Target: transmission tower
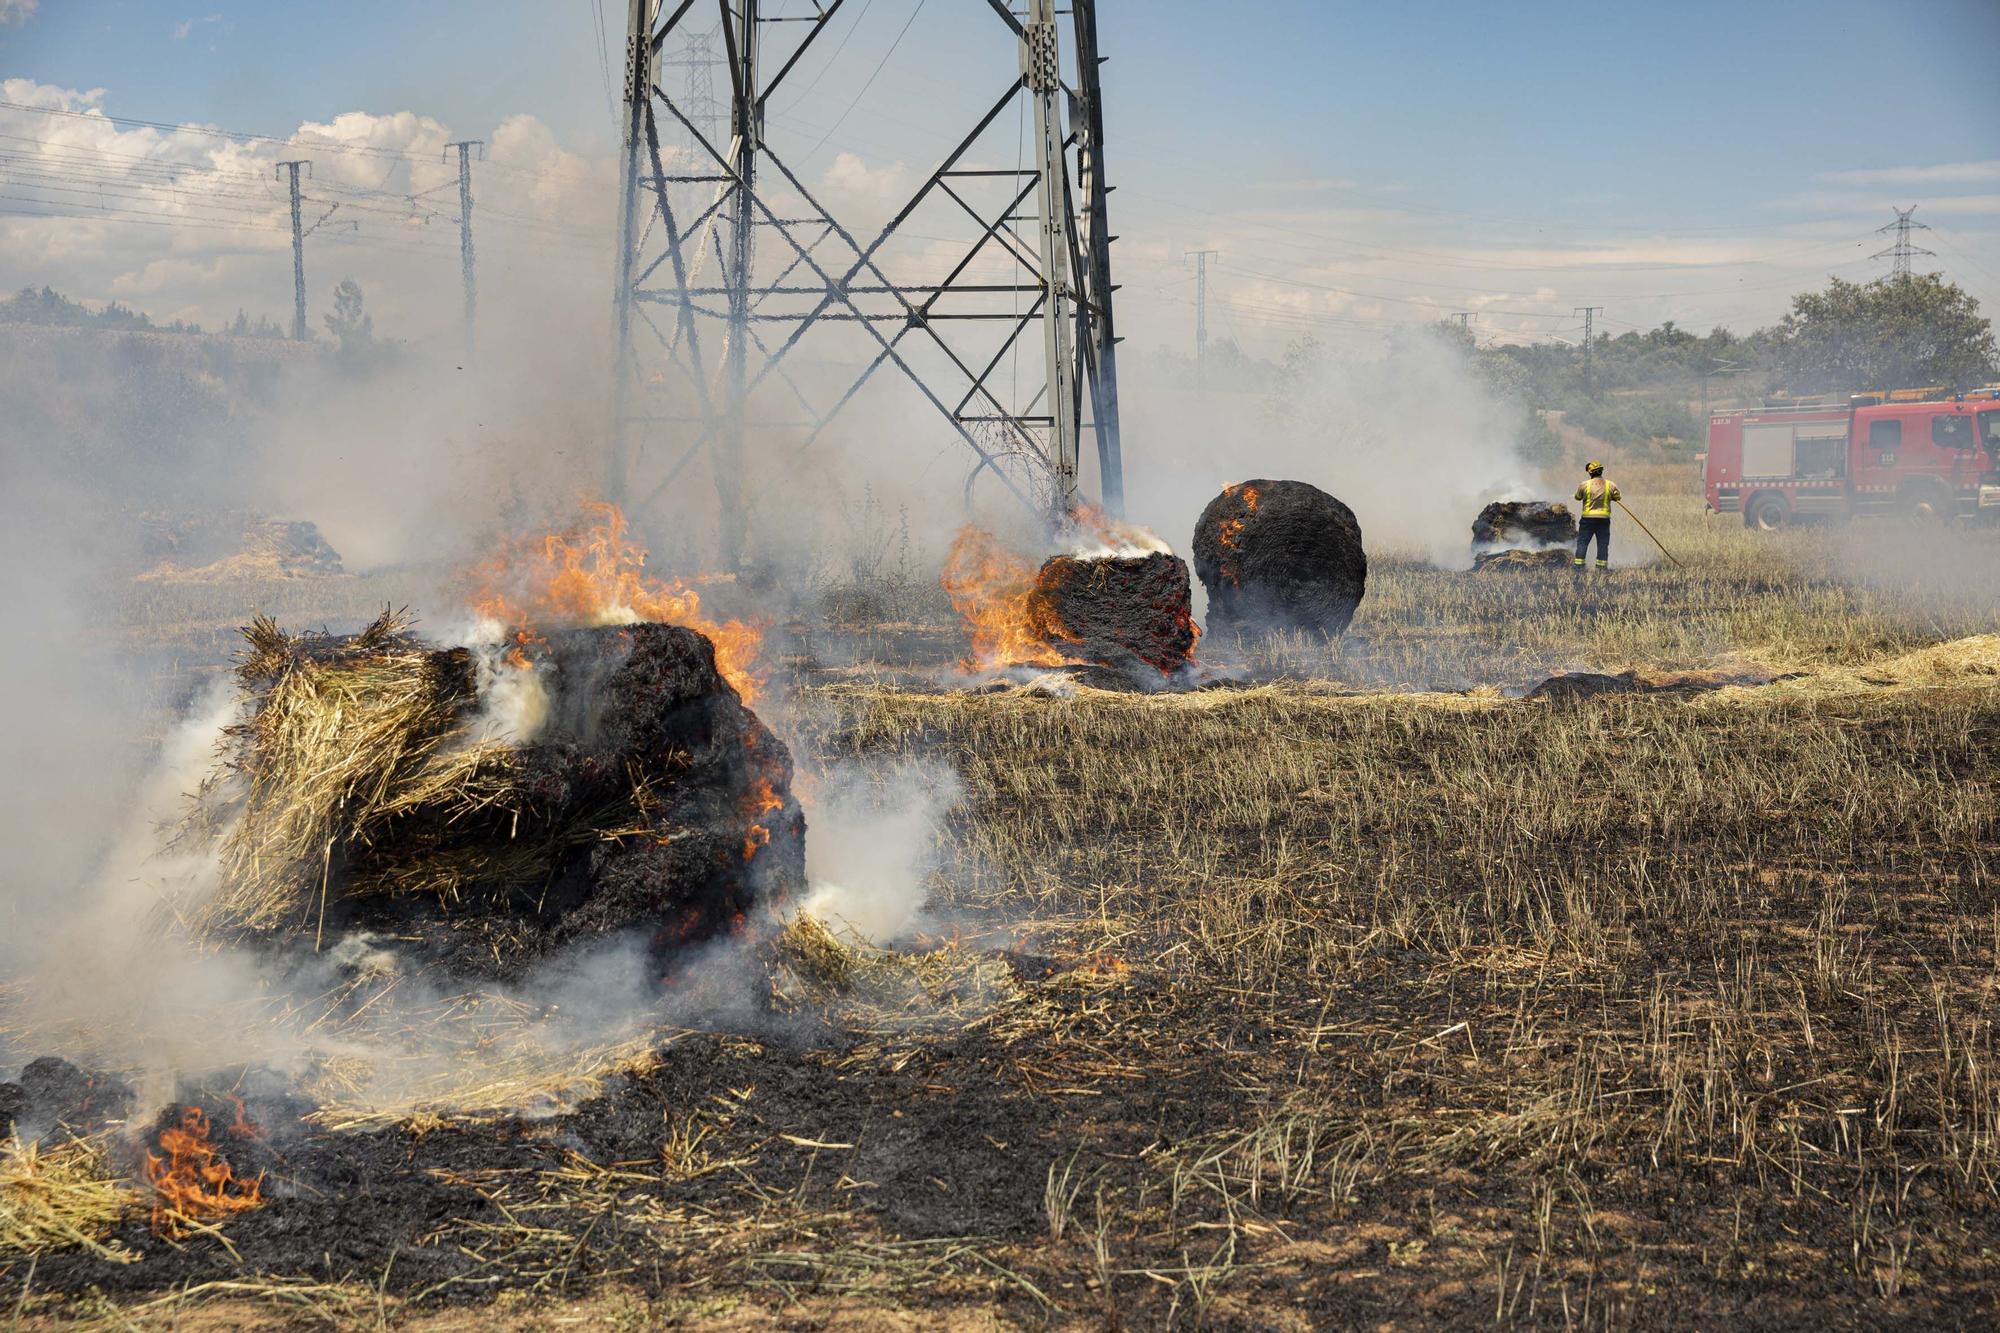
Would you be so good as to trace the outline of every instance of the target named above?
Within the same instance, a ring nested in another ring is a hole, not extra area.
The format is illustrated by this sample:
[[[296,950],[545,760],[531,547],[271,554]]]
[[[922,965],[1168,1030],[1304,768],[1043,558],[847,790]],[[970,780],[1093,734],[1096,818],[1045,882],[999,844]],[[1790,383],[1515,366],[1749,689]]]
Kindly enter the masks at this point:
[[[1583,326],[1583,364],[1582,369],[1583,389],[1586,396],[1590,395],[1592,384],[1592,363],[1594,339],[1593,331],[1594,315],[1605,308],[1601,306],[1588,306],[1573,309],[1573,313],[1581,313],[1584,319]]]
[[[1914,230],[1929,230],[1927,224],[1913,222],[1912,217],[1918,206],[1914,205],[1907,209],[1891,207],[1896,216],[1896,220],[1877,229],[1878,234],[1895,232],[1895,240],[1893,245],[1870,256],[1871,259],[1891,258],[1892,262],[1890,277],[1894,279],[1911,277],[1911,258],[1917,255],[1936,257],[1932,251],[1913,245],[1910,234]]]
[[[1206,368],[1207,349],[1206,296],[1206,271],[1208,258],[1219,255],[1219,251],[1211,250],[1188,251],[1186,256],[1195,259],[1197,284],[1196,307],[1196,350],[1198,391],[1205,394],[1207,389]]]
[[[725,113],[715,94],[714,71],[725,63],[716,51],[722,43],[722,30],[719,24],[698,32],[691,26],[670,58],[660,61],[661,69],[679,72],[678,101],[692,129],[683,129],[678,123],[669,127],[669,137],[686,160],[699,160],[704,135],[709,142],[720,142]],[[675,192],[675,204],[685,212],[698,207],[697,186],[684,185]],[[672,89],[673,85],[663,73],[660,86]]]
[[[763,15],[760,0],[716,0],[728,87],[727,137],[696,122],[693,89],[674,95],[660,85],[661,51],[681,32],[698,0],[629,0],[616,319],[616,387],[610,493],[639,517],[668,492],[691,461],[705,453],[718,488],[722,563],[737,566],[743,546],[742,458],[747,428],[791,432],[800,450],[813,444],[878,373],[890,367],[936,410],[944,426],[973,453],[967,487],[986,472],[1020,501],[1062,522],[1078,505],[1079,439],[1086,428],[1094,438],[1101,503],[1115,514],[1123,505],[1101,102],[1094,0],[1073,0],[1061,26],[1054,0],[1028,0],[1021,15],[1004,0],[985,0],[993,16],[996,98],[870,240],[832,214],[794,167],[794,149],[766,137],[766,104],[803,61],[846,0],[816,0],[811,14]],[[802,339],[846,337],[838,345],[865,353],[832,401],[808,393],[793,376]],[[1042,365],[1008,385],[996,370],[1031,344],[1039,326]],[[662,154],[662,124],[684,130],[698,149],[688,164]],[[1033,139],[1014,144],[1005,113],[1025,96]],[[973,239],[941,257],[934,238],[970,220]],[[692,185],[707,202],[683,207],[676,195]],[[775,398],[791,419],[765,418]]]

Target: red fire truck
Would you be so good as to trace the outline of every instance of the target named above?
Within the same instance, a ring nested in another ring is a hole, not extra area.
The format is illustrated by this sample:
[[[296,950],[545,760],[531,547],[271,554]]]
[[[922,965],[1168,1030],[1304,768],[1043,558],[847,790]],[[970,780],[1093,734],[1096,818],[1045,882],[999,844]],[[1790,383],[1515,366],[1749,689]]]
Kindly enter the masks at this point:
[[[1771,531],[1802,520],[1875,514],[1944,519],[1972,516],[2000,519],[2000,386],[1959,394],[1914,390],[1852,396],[1846,404],[1804,403],[1714,413],[1710,419],[1705,471],[1706,507],[1715,513],[1741,513],[1747,526]]]

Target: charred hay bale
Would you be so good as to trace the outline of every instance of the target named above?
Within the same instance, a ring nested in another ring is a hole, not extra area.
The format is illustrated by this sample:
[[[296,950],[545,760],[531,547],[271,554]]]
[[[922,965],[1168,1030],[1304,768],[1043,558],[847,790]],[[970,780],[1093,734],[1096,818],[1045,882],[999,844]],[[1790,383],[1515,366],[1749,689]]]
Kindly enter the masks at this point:
[[[1585,672],[1573,672],[1549,677],[1532,688],[1525,697],[1532,700],[1544,700],[1559,704],[1580,702],[1607,694],[1645,692],[1646,686],[1630,671],[1616,674]]]
[[[1474,571],[1504,573],[1543,570],[1566,570],[1571,567],[1573,559],[1571,548],[1566,546],[1554,546],[1538,550],[1511,548],[1485,551],[1474,555]]]
[[[1305,482],[1256,478],[1227,488],[1202,511],[1193,540],[1194,567],[1208,595],[1210,630],[1260,633],[1287,628],[1334,636],[1343,634],[1365,592],[1367,562],[1356,517],[1342,501]]]
[[[130,1084],[113,1074],[87,1070],[56,1056],[44,1056],[27,1063],[15,1083],[0,1085],[0,1138],[17,1131],[24,1138],[91,1134],[127,1118],[137,1101],[137,1094]]]
[[[385,620],[350,641],[290,640],[262,621],[239,673],[255,700],[251,718],[235,735],[242,794],[215,816],[223,827],[221,886],[194,914],[206,934],[282,945],[363,933],[383,937],[459,973],[511,976],[553,951],[638,931],[656,957],[735,928],[803,888],[803,815],[790,792],[791,756],[718,673],[712,642],[689,628],[652,624],[561,631],[521,646],[508,662],[480,662],[466,650],[429,648]]]
[[[1487,504],[1472,523],[1472,538],[1475,554],[1496,548],[1528,548],[1573,544],[1577,535],[1577,521],[1565,503],[1550,501],[1500,501]]]
[[[1185,562],[1168,552],[1153,552],[1141,555],[1101,557],[1058,555],[1045,562],[1039,571],[1034,598],[1034,617],[1055,646],[1073,659],[1129,672],[1146,667],[1166,676],[1189,664],[1198,633],[1192,617],[1190,576]]]

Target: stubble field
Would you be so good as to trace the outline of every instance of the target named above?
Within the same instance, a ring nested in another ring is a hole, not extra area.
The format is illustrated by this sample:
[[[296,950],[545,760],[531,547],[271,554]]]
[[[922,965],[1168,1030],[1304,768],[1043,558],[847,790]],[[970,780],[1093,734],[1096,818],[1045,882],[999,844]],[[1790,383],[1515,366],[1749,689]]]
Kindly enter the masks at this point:
[[[847,674],[800,686],[788,707],[803,756],[887,775],[909,760],[950,766],[961,794],[937,834],[927,937],[883,951],[796,926],[767,960],[774,1023],[673,1029],[595,1097],[552,1117],[422,1115],[369,1123],[361,1197],[435,1204],[379,1234],[310,1235],[353,1201],[284,1198],[172,1246],[124,1223],[139,1262],[112,1266],[78,1251],[0,1259],[0,1306],[31,1324],[85,1317],[150,1328],[268,1322],[431,1328],[625,1326],[1308,1328],[1368,1325],[1630,1326],[1979,1325],[2000,1303],[2000,1074],[1993,1026],[2000,975],[2000,653],[1991,595],[2000,549],[1991,532],[1849,527],[1760,536],[1703,515],[1686,469],[1624,469],[1620,485],[1680,559],[1594,576],[1461,574],[1378,554],[1368,600],[1343,644],[1202,645],[1248,679],[1184,696],[924,689]],[[1617,692],[1521,697],[1562,670],[1634,673]],[[127,607],[126,628],[213,620],[215,608]],[[1621,519],[1621,556],[1646,540]]]

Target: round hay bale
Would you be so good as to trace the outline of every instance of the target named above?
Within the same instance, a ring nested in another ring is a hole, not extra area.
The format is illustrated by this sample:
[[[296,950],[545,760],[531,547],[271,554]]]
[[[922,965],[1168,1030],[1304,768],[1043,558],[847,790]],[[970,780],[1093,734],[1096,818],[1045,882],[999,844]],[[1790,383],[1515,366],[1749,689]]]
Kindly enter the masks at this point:
[[[1577,535],[1577,521],[1565,503],[1550,501],[1500,501],[1487,504],[1473,522],[1471,531],[1475,553],[1496,548],[1527,548],[1573,544]]]
[[[1144,667],[1168,677],[1189,663],[1199,633],[1192,618],[1190,578],[1186,562],[1168,552],[1153,552],[1141,555],[1099,557],[1058,555],[1045,562],[1039,571],[1034,598],[1037,621],[1053,644],[1073,659],[1130,672]]]
[[[693,629],[657,624],[564,630],[519,646],[510,663],[481,665],[466,649],[430,649],[384,621],[351,641],[290,639],[261,621],[239,673],[255,702],[230,761],[243,780],[235,805],[220,812],[222,885],[191,914],[211,936],[323,947],[344,934],[368,933],[457,973],[513,977],[550,952],[637,931],[657,957],[734,929],[804,888],[804,817],[790,792],[791,756],[717,672],[713,644]],[[504,698],[514,700],[512,722],[526,739],[489,739]]]
[[[1194,566],[1209,598],[1209,629],[1251,634],[1290,629],[1336,637],[1344,632],[1365,592],[1367,562],[1356,517],[1342,501],[1305,482],[1256,478],[1227,488],[1202,511],[1193,539]]]

